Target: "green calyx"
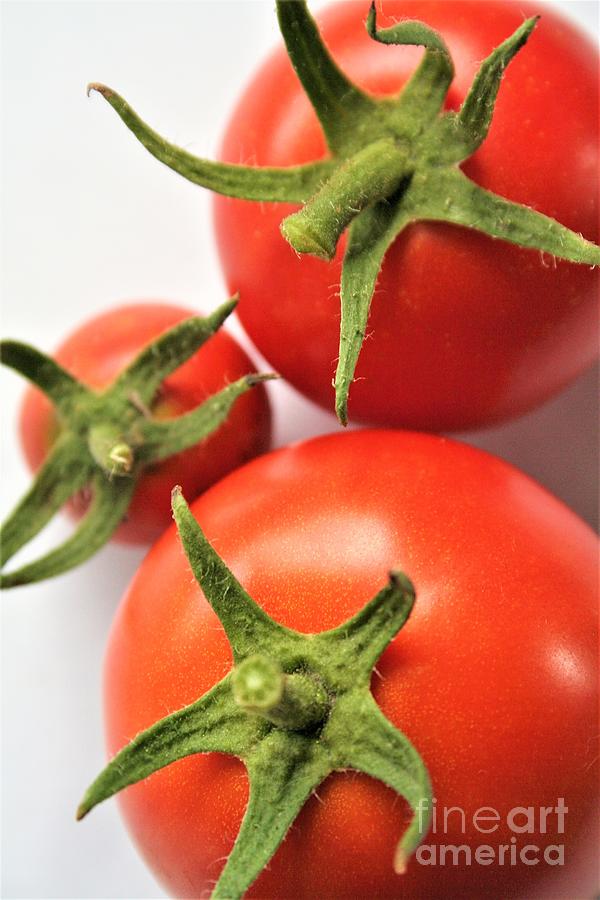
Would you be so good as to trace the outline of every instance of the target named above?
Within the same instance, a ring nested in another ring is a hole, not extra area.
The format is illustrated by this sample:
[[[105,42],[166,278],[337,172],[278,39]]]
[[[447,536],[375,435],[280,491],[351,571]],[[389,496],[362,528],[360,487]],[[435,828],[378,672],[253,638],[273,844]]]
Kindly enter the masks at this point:
[[[339,357],[334,383],[336,412],[341,423],[346,425],[348,396],[365,333],[372,296],[386,251],[406,226],[419,220],[440,221],[471,228],[508,242],[539,250],[574,263],[600,265],[600,248],[548,217],[486,191],[467,178],[458,165],[475,152],[487,135],[504,70],[530,35],[538,19],[528,19],[483,62],[459,111],[443,112],[443,104],[454,73],[452,60],[440,35],[421,22],[408,20],[378,31],[374,2],[366,20],[369,37],[384,44],[424,46],[423,61],[398,96],[377,99],[361,91],[341,72],[329,54],[303,0],[277,0],[279,24],[291,62],[318,117],[328,145],[329,158],[289,169],[216,163],[200,159],[163,139],[141,120],[121,96],[103,84],[90,84],[89,89],[101,93],[150,153],[187,179],[224,195],[250,200],[303,204],[302,210],[283,219],[281,232],[296,251],[330,259],[344,230],[349,231],[341,282],[341,323]]]
[[[154,419],[149,409],[164,379],[184,363],[214,334],[237,305],[235,297],[206,318],[192,317],[181,322],[147,346],[105,391],[94,392],[72,376],[52,359],[27,345],[9,339],[0,343],[1,361],[23,375],[44,392],[55,408],[60,427],[59,434],[31,487],[0,528],[0,563],[2,567],[27,543],[36,536],[62,506],[81,489],[90,489],[92,497],[89,509],[73,535],[55,550],[15,571],[0,573],[0,587],[7,588],[42,580],[67,571],[89,558],[106,543],[126,514],[137,482],[145,467],[187,449],[207,437],[223,423],[236,399],[258,383],[276,376],[251,374],[240,379],[208,399],[199,407],[177,418],[165,420]]]
[[[219,752],[239,757],[247,767],[250,789],[248,805],[236,841],[211,897],[237,899],[250,887],[276,851],[302,807],[321,782],[333,771],[354,769],[380,780],[406,799],[413,811],[413,819],[401,838],[393,863],[398,873],[403,872],[410,857],[427,832],[430,822],[423,810],[431,809],[431,788],[425,764],[408,739],[385,718],[371,694],[370,681],[377,660],[408,619],[415,599],[413,586],[403,573],[391,572],[386,586],[356,615],[334,630],[306,635],[276,624],[249,596],[206,539],[177,487],[173,493],[173,513],[188,561],[205,596],[220,620],[233,651],[234,669],[202,698],[154,724],[119,752],[89,788],[76,814],[80,820],[98,803],[177,760],[196,753]]]

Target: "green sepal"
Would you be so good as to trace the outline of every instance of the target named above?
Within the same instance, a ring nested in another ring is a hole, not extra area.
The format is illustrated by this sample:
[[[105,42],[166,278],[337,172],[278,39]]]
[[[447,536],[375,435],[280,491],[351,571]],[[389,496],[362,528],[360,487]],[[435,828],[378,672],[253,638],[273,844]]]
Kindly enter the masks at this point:
[[[217,163],[196,157],[185,150],[167,141],[147,125],[117,92],[105,85],[98,83],[88,85],[88,94],[93,91],[102,95],[141,144],[158,160],[191,182],[226,196],[264,202],[303,203],[315,192],[332,171],[332,163],[328,160],[287,168],[247,166],[238,164]]]
[[[170,764],[191,755],[215,751],[246,759],[261,736],[268,729],[262,721],[246,715],[234,701],[231,689],[231,675],[229,674],[199,700],[164,718],[141,733],[121,750],[88,789],[77,811],[77,819],[81,819],[95,806],[123,789],[144,779]]]
[[[0,361],[20,374],[41,390],[55,406],[59,414],[70,415],[80,402],[86,400],[91,392],[54,360],[29,345],[16,341],[7,339],[0,342]]]
[[[414,586],[402,572],[391,571],[387,585],[357,614],[337,628],[317,634],[303,634],[277,624],[254,602],[211,546],[177,488],[173,491],[173,511],[186,556],[205,596],[219,618],[233,650],[235,669],[203,698],[142,732],[112,760],[87,792],[77,814],[82,818],[95,804],[185,755],[216,750],[241,758],[246,764],[250,787],[248,805],[236,842],[212,894],[213,898],[241,898],[273,856],[308,797],[331,772],[353,768],[380,780],[406,798],[414,817],[399,842],[394,865],[400,872],[428,830],[432,790],[424,763],[409,740],[383,716],[369,689],[375,662],[408,619],[415,600]]]
[[[218,329],[238,303],[233,297],[207,318],[189,317],[162,334],[139,354],[108,388],[102,391],[89,390],[50,358],[26,345],[9,340],[3,343],[3,361],[26,376],[55,403],[60,428],[59,435],[30,489],[1,527],[2,566],[46,525],[57,511],[79,490],[91,488],[92,503],[80,526],[66,542],[40,559],[17,570],[0,576],[0,586],[6,588],[41,580],[63,573],[88,559],[109,539],[126,515],[138,480],[147,466],[159,462],[196,444],[220,427],[237,399],[256,385],[275,376],[251,374],[226,387],[194,410],[174,419],[158,420],[152,417],[150,406],[164,379],[190,358]]]
[[[165,379],[195,354],[219,329],[236,308],[238,303],[238,295],[235,295],[217,308],[214,312],[205,317],[194,316],[184,319],[161,335],[140,352],[115,380],[110,389],[111,393],[133,400],[141,407],[148,407]]]
[[[138,457],[142,459],[146,457],[154,463],[180,452],[204,439],[217,430],[220,425],[226,421],[232,407],[238,399],[258,384],[278,378],[273,372],[263,374],[251,374],[244,376],[204,401],[201,406],[173,420],[154,420],[148,419],[140,423],[142,442]]]
[[[389,575],[387,584],[360,612],[337,628],[315,635],[313,641],[318,653],[326,657],[331,653],[337,666],[335,674],[329,673],[330,680],[335,680],[336,685],[348,690],[358,684],[369,685],[375,664],[388,645],[408,620],[415,601],[414,587],[408,578],[400,571],[391,571]]]
[[[2,567],[29,541],[35,537],[65,503],[80,489],[85,485],[91,476],[92,468],[81,463],[85,448],[76,436],[66,433],[59,436],[40,469],[31,487],[2,525],[0,547],[0,563]]]
[[[346,767],[360,771],[381,781],[407,801],[413,813],[412,820],[398,843],[394,858],[394,869],[399,874],[405,873],[410,858],[429,830],[432,805],[432,787],[427,769],[420,755],[407,737],[395,728],[383,714],[371,695],[367,692],[358,691],[346,696],[336,707],[336,714],[328,725],[336,737],[335,744],[343,747],[341,755],[337,762],[338,768]],[[339,738],[350,730],[354,738],[344,746]],[[327,734],[326,739],[332,740],[332,736]]]
[[[268,655],[274,644],[296,647],[296,633],[274,622],[248,594],[210,544],[188,506],[178,486],[172,491],[172,504],[173,514],[184,550],[194,576],[203,589],[204,595],[218,617],[224,629],[233,652],[234,663],[239,663],[248,656],[263,651]]]
[[[454,133],[452,143],[456,142],[461,149],[461,155],[453,158],[446,158],[448,162],[460,162],[475,152],[487,136],[492,119],[497,96],[505,69],[516,54],[526,43],[537,23],[539,15],[526,20],[513,34],[496,48],[480,66],[469,91],[456,117],[456,122],[461,134]]]
[[[273,729],[246,760],[250,790],[247,808],[235,844],[211,896],[213,900],[236,900],[242,896],[272,858],[304,804],[331,770],[328,756],[316,741],[302,734],[283,730]]]
[[[339,354],[334,381],[336,415],[343,426],[349,421],[347,407],[350,386],[353,380],[356,366],[366,333],[369,311],[378,275],[386,252],[398,235],[414,218],[401,204],[393,205],[383,201],[361,212],[350,226],[347,246],[343,261],[340,293],[341,313]]]
[[[91,558],[109,539],[124,517],[130,504],[135,486],[134,480],[130,478],[110,480],[104,472],[97,470],[92,474],[89,482],[92,498],[89,508],[71,537],[53,551],[15,571],[0,574],[0,587],[5,589],[36,582],[62,574]]]
[[[480,187],[464,175],[459,168],[431,170],[421,184],[416,180],[412,183],[409,199],[417,206],[420,219],[447,222],[476,230],[503,241],[548,253],[565,260],[592,266],[600,265],[600,247],[561,225],[555,220],[521,204],[513,203]]]
[[[358,119],[364,128],[364,119],[371,121],[379,114],[377,102],[362,91],[348,79],[333,60],[320,36],[318,29],[303,0],[277,0],[276,6],[279,25],[291,63],[321,124],[331,154],[343,156],[353,152],[356,146],[354,131]]]

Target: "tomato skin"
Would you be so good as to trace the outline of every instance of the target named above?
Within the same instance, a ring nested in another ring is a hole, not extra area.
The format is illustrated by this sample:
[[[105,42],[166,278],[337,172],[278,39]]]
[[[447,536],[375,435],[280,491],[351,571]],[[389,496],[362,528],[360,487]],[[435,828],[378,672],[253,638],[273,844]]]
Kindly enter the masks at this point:
[[[205,441],[144,471],[136,490],[126,520],[115,533],[116,539],[128,543],[151,543],[171,521],[170,494],[174,484],[180,484],[189,497],[195,497],[234,468],[270,448],[271,418],[267,396],[263,386],[259,385],[237,400],[225,423]],[[143,347],[178,322],[195,314],[186,308],[160,303],[143,302],[117,307],[88,321],[69,336],[54,355],[66,369],[89,386],[100,389],[108,385]],[[165,418],[180,415],[194,408],[231,382],[255,370],[246,354],[233,338],[221,329],[187,362],[166,379],[153,408],[154,416]],[[28,388],[20,413],[20,435],[26,459],[34,471],[38,469],[56,437],[58,425],[52,406],[37,388]],[[86,497],[76,496],[69,505],[70,512],[79,517],[87,507]]]
[[[469,230],[439,223],[415,223],[390,247],[379,277],[349,405],[350,418],[373,424],[433,430],[470,429],[516,417],[549,398],[584,370],[598,354],[598,270],[546,258]],[[452,108],[458,108],[481,61],[529,15],[543,13],[534,34],[506,70],[488,138],[462,169],[477,183],[509,199],[530,206],[598,242],[598,54],[590,41],[546,6],[497,0],[382,0],[381,26],[401,17],[419,18],[441,32],[453,57],[457,73],[447,100]],[[299,390],[322,405],[333,409],[332,377],[338,355],[340,274],[344,239],[332,264],[295,253],[280,235],[279,224],[294,208],[215,197],[215,226],[222,264],[230,290],[241,291],[240,317],[252,340],[274,367]],[[281,166],[307,162],[325,156],[325,146],[317,120],[281,47],[266,61],[241,97],[224,138],[221,154],[224,161]],[[418,49],[381,46],[369,39],[363,26],[369,3],[338,2],[317,17],[329,49],[344,71],[375,95],[400,90],[420,58]]]
[[[411,619],[379,661],[372,689],[383,711],[417,746],[430,770],[438,807],[462,806],[470,817],[483,805],[504,815],[515,806],[554,806],[562,796],[568,809],[565,835],[517,835],[521,844],[565,843],[566,865],[559,870],[544,865],[428,868],[413,861],[402,879],[392,873],[393,850],[408,815],[403,803],[381,784],[353,773],[331,775],[304,808],[281,848],[247,895],[256,898],[493,897],[591,897],[596,885],[594,812],[598,787],[594,761],[597,730],[597,541],[592,531],[562,504],[516,469],[482,452],[442,438],[399,432],[358,431],[319,438],[271,453],[234,472],[198,499],[192,508],[210,540],[250,594],[277,621],[307,633],[332,628],[360,609],[381,587],[390,568],[401,567],[416,584],[417,600]],[[105,704],[108,747],[111,755],[152,722],[198,698],[231,668],[231,654],[224,633],[193,579],[173,526],[153,547],[126,594],[113,626],[105,664]],[[194,756],[166,768],[119,796],[130,833],[154,872],[174,897],[207,896],[235,839],[247,798],[245,770],[237,759],[211,754]],[[429,837],[426,843],[509,845],[512,834],[505,825],[492,835],[468,828],[464,836],[453,818],[450,832]]]

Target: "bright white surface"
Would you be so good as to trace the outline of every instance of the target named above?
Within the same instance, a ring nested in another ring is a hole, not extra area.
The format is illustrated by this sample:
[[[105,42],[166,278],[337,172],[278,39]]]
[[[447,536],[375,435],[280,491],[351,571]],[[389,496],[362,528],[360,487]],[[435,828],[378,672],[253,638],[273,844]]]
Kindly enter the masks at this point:
[[[225,297],[212,240],[209,198],[146,155],[99,97],[86,98],[84,86],[96,78],[116,87],[164,134],[201,155],[212,156],[240,86],[278,37],[271,2],[8,2],[2,4],[3,158],[3,333],[50,350],[83,318],[125,299],[163,298],[209,311]],[[112,801],[102,806],[82,825],[72,819],[81,793],[104,762],[99,683],[103,650],[113,611],[143,552],[110,546],[81,569],[50,582],[9,592],[3,598],[3,898],[145,898],[165,896],[134,852]],[[539,479],[590,521],[596,514],[597,374],[590,372],[561,397],[517,423],[474,436],[471,441],[509,459]],[[277,444],[336,429],[334,417],[310,405],[283,383],[273,386]],[[14,423],[22,386],[17,376],[2,372],[4,418],[2,512],[6,512],[25,489],[29,478],[16,445]],[[552,3],[597,35],[597,4],[585,1]],[[43,549],[68,531],[61,521],[34,548]]]

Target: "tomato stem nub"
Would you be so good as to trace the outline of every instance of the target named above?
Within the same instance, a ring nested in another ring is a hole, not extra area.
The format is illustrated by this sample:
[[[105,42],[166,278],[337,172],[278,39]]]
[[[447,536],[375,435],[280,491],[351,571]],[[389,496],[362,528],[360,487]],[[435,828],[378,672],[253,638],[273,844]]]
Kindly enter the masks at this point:
[[[235,702],[249,712],[259,715],[279,726],[294,730],[303,730],[323,723],[326,717],[329,705],[329,699],[325,690],[320,682],[303,673],[285,674],[276,661],[260,654],[256,654],[247,658],[232,671],[232,683]]]
[[[414,605],[414,588],[403,572],[390,572],[386,586],[352,618],[330,631],[308,635],[280,626],[255,603],[209,543],[178,488],[173,489],[173,513],[188,561],[205,597],[221,621],[233,651],[234,669],[204,696],[140,733],[116,755],[87,791],[76,815],[81,818],[100,802],[179,759],[192,754],[215,751],[236,756],[245,762],[250,786],[249,801],[237,839],[215,887],[213,898],[240,898],[274,855],[300,810],[321,782],[332,772],[353,768],[380,780],[406,799],[414,814],[399,843],[393,863],[399,873],[428,831],[432,789],[424,762],[407,737],[386,719],[371,694],[370,685],[373,669],[382,652],[406,622]]]
[[[80,489],[90,488],[92,503],[81,524],[67,541],[45,556],[15,571],[0,573],[0,586],[7,588],[52,577],[68,570],[89,558],[109,539],[125,516],[137,482],[145,467],[189,448],[213,432],[224,422],[237,399],[253,387],[275,375],[250,374],[227,386],[190,412],[173,419],[159,420],[149,415],[149,408],[164,379],[193,355],[218,329],[235,308],[238,300],[234,297],[205,318],[189,317],[165,332],[143,350],[106,390],[100,393],[90,390],[49,357],[29,346],[15,341],[3,341],[0,346],[3,363],[18,371],[43,391],[55,407],[60,427],[60,433],[31,487],[1,527],[2,567],[47,524],[59,509]]]
[[[90,428],[87,440],[90,453],[97,464],[110,476],[125,476],[131,473],[134,461],[134,452],[130,445],[124,440],[118,429],[108,424],[100,423]]]
[[[338,240],[351,221],[366,207],[395,193],[411,170],[405,151],[391,139],[383,139],[370,144],[346,161],[303,208],[285,219],[281,226],[282,233],[296,251],[330,259],[334,256]]]
[[[342,232],[349,227],[348,247],[343,262],[340,297],[342,310],[338,367],[335,376],[335,409],[341,422],[346,425],[349,393],[366,330],[369,309],[379,271],[388,248],[409,223],[421,220],[449,222],[580,264],[600,266],[600,248],[569,229],[527,207],[504,200],[468,180],[456,166],[476,151],[487,135],[505,68],[533,32],[538,17],[526,20],[484,60],[458,113],[442,109],[455,70],[443,38],[422,22],[407,20],[378,30],[375,3],[371,4],[366,24],[370,38],[386,45],[422,45],[426,51],[418,68],[397,97],[372,98],[351,82],[332,59],[303,0],[277,0],[277,16],[289,57],[323,129],[331,157],[308,165],[283,169],[216,163],[201,159],[164,140],[138,117],[122,97],[104,85],[94,84],[89,87],[100,92],[142,144],[159,160],[194,183],[223,194],[250,200],[303,204],[303,209],[282,221],[281,232],[296,251],[331,260]]]

